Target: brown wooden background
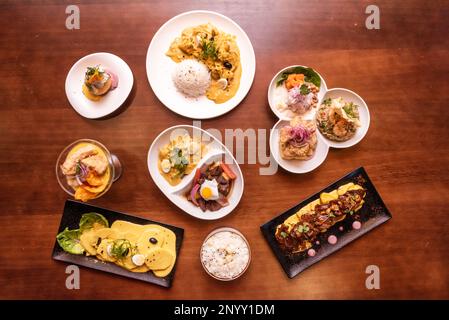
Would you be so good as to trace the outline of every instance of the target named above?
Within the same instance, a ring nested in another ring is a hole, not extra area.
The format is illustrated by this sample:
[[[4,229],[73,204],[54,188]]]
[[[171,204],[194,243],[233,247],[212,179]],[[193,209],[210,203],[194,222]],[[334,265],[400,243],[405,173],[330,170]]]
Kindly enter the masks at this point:
[[[233,298],[337,299],[342,298],[449,298],[449,187],[448,36],[449,7],[447,1],[375,1],[381,11],[381,30],[365,29],[365,7],[374,1],[218,1],[213,4],[209,1],[54,1],[0,1],[0,10],[0,298],[122,299]],[[203,128],[271,128],[277,119],[268,106],[266,94],[268,83],[276,72],[287,65],[300,64],[312,66],[322,74],[329,87],[347,87],[359,93],[368,103],[371,113],[371,126],[365,139],[355,147],[345,150],[331,150],[325,163],[311,174],[293,175],[281,170],[274,176],[259,176],[259,165],[242,165],[246,186],[240,206],[230,216],[215,222],[199,221],[183,213],[166,199],[150,178],[146,164],[147,150],[158,133],[169,126],[193,123],[163,107],[151,90],[146,77],[145,62],[146,51],[153,34],[166,20],[179,13],[194,9],[215,10],[232,18],[247,32],[254,46],[257,62],[256,76],[251,90],[241,105],[228,114],[202,123]],[[185,236],[173,287],[167,289],[85,268],[81,268],[81,289],[70,291],[65,288],[65,264],[53,261],[50,256],[66,195],[56,182],[54,167],[58,153],[69,143],[80,138],[92,138],[101,141],[120,157],[125,167],[123,176],[104,197],[91,203],[183,227]],[[393,215],[392,220],[291,280],[286,277],[259,230],[260,225],[358,166],[366,168]],[[134,73],[135,84],[129,104],[117,116],[104,120],[88,120],[81,117],[70,107],[64,92],[65,77],[71,65],[83,55],[101,51],[117,54],[127,62]],[[235,226],[248,237],[253,253],[253,260],[248,273],[234,283],[219,283],[205,274],[199,262],[199,248],[204,237],[216,226]],[[69,31],[65,27],[65,6],[77,2],[81,11],[81,29]],[[365,289],[365,267],[372,263],[381,268],[381,290]]]

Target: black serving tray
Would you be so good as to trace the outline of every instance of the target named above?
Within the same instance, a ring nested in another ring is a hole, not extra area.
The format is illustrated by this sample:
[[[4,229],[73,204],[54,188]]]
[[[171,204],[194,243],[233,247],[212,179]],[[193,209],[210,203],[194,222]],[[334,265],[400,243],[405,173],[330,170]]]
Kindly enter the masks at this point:
[[[108,221],[110,225],[116,220],[122,220],[138,224],[158,224],[174,232],[176,236],[176,259],[179,259],[179,252],[183,238],[184,230],[180,228],[173,226],[130,215],[107,209],[71,200],[67,200],[65,204],[59,228],[58,233],[62,232],[67,227],[70,229],[77,229],[82,215],[89,212],[94,212],[102,214]],[[115,264],[101,261],[92,256],[78,255],[67,253],[61,248],[55,238],[55,243],[52,255],[52,259],[78,265],[111,273],[159,285],[165,287],[170,287],[172,283],[176,267],[177,260],[170,274],[163,278],[157,277],[150,271],[145,273],[134,273],[120,267]]]
[[[320,261],[326,257],[390,219],[391,215],[363,167],[360,167],[327,187],[306,199],[260,227],[263,234],[288,277],[293,278],[310,266]],[[313,248],[316,250],[316,255],[312,257],[308,256],[307,251],[295,254],[289,254],[284,252],[279,246],[275,238],[275,233],[276,227],[304,206],[319,197],[322,192],[330,192],[349,182],[357,183],[363,186],[366,190],[365,202],[363,206],[353,217],[349,216],[344,220],[337,223],[325,232],[319,235],[317,239],[321,243],[318,245],[314,244]],[[362,227],[356,230],[351,227],[356,215],[359,216],[358,221],[362,222]],[[336,235],[338,239],[336,245],[332,245],[327,242],[328,235]],[[343,227],[343,231],[340,231],[340,227]]]

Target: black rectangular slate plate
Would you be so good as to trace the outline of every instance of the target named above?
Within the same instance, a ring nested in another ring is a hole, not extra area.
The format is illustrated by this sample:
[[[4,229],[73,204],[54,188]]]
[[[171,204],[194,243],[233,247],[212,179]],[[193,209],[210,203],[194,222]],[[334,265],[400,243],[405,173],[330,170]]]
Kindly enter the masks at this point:
[[[391,215],[367,174],[364,168],[360,167],[337,181],[298,204],[260,227],[263,234],[288,277],[293,278],[310,266],[314,264],[380,225],[390,219]],[[357,183],[363,186],[367,190],[363,207],[355,214],[360,216],[359,220],[362,224],[361,228],[356,230],[351,227],[355,217],[348,217],[344,220],[337,223],[324,233],[317,236],[321,244],[313,247],[316,251],[316,255],[312,257],[307,256],[307,251],[297,254],[289,255],[283,252],[279,246],[275,238],[275,231],[277,226],[282,223],[301,208],[319,197],[322,192],[330,192],[349,182]],[[335,245],[330,245],[327,241],[328,235],[336,235],[338,240]],[[343,231],[339,231],[340,226],[343,226]]]
[[[138,224],[158,224],[174,232],[176,236],[176,255],[179,260],[179,252],[183,238],[184,230],[180,228],[165,224],[130,215],[99,207],[90,205],[76,201],[71,200],[67,200],[64,209],[58,231],[58,233],[62,232],[67,226],[70,229],[77,229],[82,215],[89,212],[94,212],[102,214],[108,221],[110,225],[116,220],[122,220]],[[139,280],[159,285],[167,288],[171,286],[176,267],[177,261],[170,274],[162,278],[156,277],[151,271],[144,273],[134,273],[120,267],[115,264],[101,261],[94,257],[90,256],[70,254],[64,251],[57,242],[55,236],[55,243],[52,255],[52,258],[56,260],[87,267]]]

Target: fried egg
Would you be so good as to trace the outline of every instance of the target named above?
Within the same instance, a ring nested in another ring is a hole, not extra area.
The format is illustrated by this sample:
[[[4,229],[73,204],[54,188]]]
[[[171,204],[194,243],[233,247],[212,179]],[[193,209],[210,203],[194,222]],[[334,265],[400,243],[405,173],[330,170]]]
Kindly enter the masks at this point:
[[[205,180],[200,189],[200,194],[203,199],[208,201],[209,200],[216,200],[219,198],[218,185],[217,181],[214,179],[212,180]]]

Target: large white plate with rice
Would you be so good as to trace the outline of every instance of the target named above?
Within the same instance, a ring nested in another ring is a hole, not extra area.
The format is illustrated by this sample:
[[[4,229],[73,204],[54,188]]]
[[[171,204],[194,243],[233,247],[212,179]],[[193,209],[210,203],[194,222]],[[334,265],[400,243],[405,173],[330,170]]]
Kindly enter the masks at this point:
[[[245,97],[249,91],[253,82],[256,66],[254,50],[250,40],[246,34],[240,26],[232,20],[225,16],[215,12],[199,10],[186,12],[176,16],[166,22],[155,34],[149,46],[146,59],[146,67],[148,79],[151,87],[158,99],[168,108],[176,113],[189,118],[198,119],[207,119],[217,117],[230,111],[238,105]],[[196,98],[190,98],[178,91],[173,80],[173,74],[177,64],[166,53],[174,39],[179,36],[185,28],[207,23],[210,23],[219,29],[236,37],[236,41],[240,51],[240,58],[242,69],[242,74],[238,91],[231,99],[223,103],[218,104],[204,96]]]

